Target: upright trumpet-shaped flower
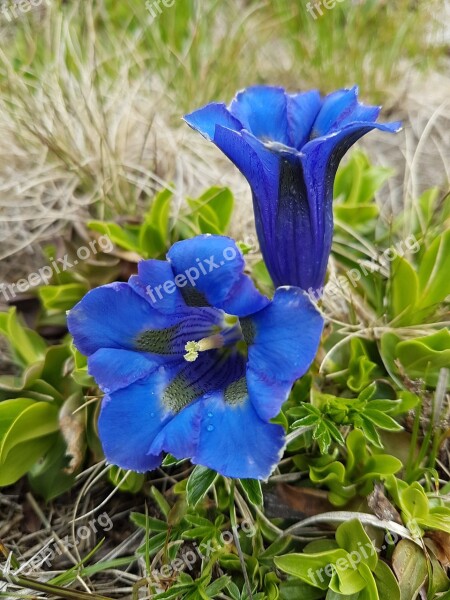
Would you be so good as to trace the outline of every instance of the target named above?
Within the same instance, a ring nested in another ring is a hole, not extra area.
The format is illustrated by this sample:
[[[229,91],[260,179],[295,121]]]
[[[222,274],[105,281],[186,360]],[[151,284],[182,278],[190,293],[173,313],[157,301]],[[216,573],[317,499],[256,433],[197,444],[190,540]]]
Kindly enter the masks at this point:
[[[114,283],[91,290],[69,313],[68,324],[77,348],[88,357],[88,369],[105,393],[98,424],[100,437],[106,457],[110,462],[123,468],[141,472],[160,466],[163,452],[169,452],[179,459],[186,458],[231,477],[266,479],[277,463],[284,446],[284,429],[268,421],[277,415],[294,381],[306,372],[316,353],[322,329],[322,318],[302,291],[293,287],[278,288],[272,301],[261,295],[243,272],[244,259],[232,239],[220,236],[201,236],[175,244],[169,251],[167,261],[149,260],[138,263],[138,274],[131,277],[128,283]]]
[[[263,257],[275,285],[294,285],[306,290],[320,290],[323,285],[332,241],[333,227],[332,203],[334,178],[340,161],[349,148],[365,134],[374,129],[396,133],[400,128],[400,123],[383,124],[375,123],[381,107],[365,106],[357,101],[357,87],[336,91],[322,98],[317,90],[289,95],[282,87],[254,86],[239,92],[229,107],[221,103],[212,103],[185,116],[186,123],[217,145],[234,163],[247,179],[252,190],[256,227]]]

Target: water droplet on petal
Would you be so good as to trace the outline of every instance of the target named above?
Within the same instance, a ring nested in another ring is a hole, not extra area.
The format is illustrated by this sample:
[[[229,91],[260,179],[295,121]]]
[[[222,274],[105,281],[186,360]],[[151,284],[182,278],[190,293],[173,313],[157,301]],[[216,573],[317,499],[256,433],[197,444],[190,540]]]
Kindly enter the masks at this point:
[[[103,387],[103,390],[105,394],[109,394],[110,393],[110,389],[106,387]]]
[[[208,418],[212,418],[213,417],[213,413],[212,412],[208,412],[207,414]]]
[[[207,431],[212,432],[214,430],[214,426],[212,425],[208,425],[207,427]]]
[[[152,413],[151,411],[150,416],[152,419],[155,415],[155,413],[153,412]]]

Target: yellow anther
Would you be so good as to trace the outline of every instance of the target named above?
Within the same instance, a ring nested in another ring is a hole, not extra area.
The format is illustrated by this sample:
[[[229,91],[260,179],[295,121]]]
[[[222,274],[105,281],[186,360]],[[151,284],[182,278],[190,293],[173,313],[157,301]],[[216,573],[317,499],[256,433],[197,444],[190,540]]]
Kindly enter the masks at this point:
[[[189,362],[193,362],[198,358],[199,350],[200,350],[199,343],[194,341],[188,341],[185,346],[186,354],[184,355],[184,359]]]
[[[225,343],[221,334],[214,334],[214,335],[204,338],[199,341],[188,341],[185,345],[186,354],[184,355],[184,359],[189,362],[194,362],[198,358],[199,352],[222,347]]]

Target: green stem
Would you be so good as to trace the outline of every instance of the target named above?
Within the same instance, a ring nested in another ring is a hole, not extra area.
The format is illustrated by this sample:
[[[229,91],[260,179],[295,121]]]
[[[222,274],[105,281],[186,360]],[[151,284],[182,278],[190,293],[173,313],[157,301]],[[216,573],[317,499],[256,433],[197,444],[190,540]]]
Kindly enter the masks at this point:
[[[232,531],[241,566],[243,574],[249,600],[253,600],[251,586],[246,567],[245,562],[244,556],[240,544],[239,535],[237,527],[236,511],[235,504],[235,480],[231,480],[229,505],[230,519]]]
[[[66,598],[70,600],[113,600],[107,597],[93,594],[89,594],[81,591],[71,590],[57,586],[52,585],[29,579],[25,577],[17,576],[10,574],[6,575],[0,574],[0,581],[12,584],[23,589],[29,589],[42,592],[63,598]]]
[[[433,440],[433,442],[428,462],[429,468],[434,469],[436,464],[437,459],[439,454],[439,450],[445,438],[445,432],[442,432],[440,429],[436,428]]]
[[[411,483],[411,477],[416,468],[415,461],[415,455],[417,448],[418,439],[420,424],[420,417],[422,409],[422,405],[416,408],[414,419],[413,428],[409,450],[407,466],[406,473],[406,480]]]

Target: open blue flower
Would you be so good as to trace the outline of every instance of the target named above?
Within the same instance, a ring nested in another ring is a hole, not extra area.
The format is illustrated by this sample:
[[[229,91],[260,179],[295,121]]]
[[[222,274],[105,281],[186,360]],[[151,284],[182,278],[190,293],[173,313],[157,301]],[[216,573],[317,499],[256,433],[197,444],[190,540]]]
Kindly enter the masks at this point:
[[[170,453],[179,459],[187,458],[229,477],[266,479],[278,462],[284,446],[284,429],[268,421],[277,415],[295,380],[306,372],[316,353],[323,325],[322,319],[306,295],[298,288],[284,287],[277,290],[272,301],[259,293],[248,276],[243,273],[245,262],[234,241],[226,237],[205,235],[177,243],[168,251],[167,261],[148,260],[138,263],[138,274],[131,277],[128,283],[114,283],[91,290],[68,314],[68,326],[78,350],[88,356],[88,369],[105,393],[98,424],[100,437],[107,460],[123,468],[141,472],[160,466],[163,452]]]
[[[217,145],[234,163],[246,177],[252,190],[256,228],[264,260],[275,285],[294,285],[306,290],[320,290],[323,285],[332,242],[333,226],[332,200],[334,179],[339,162],[350,147],[365,134],[374,129],[396,133],[400,128],[400,123],[383,124],[375,123],[381,108],[358,103],[358,87],[336,91],[322,98],[317,90],[288,95],[282,87],[254,86],[239,92],[228,108],[224,103],[212,103],[185,116],[186,123]]]

